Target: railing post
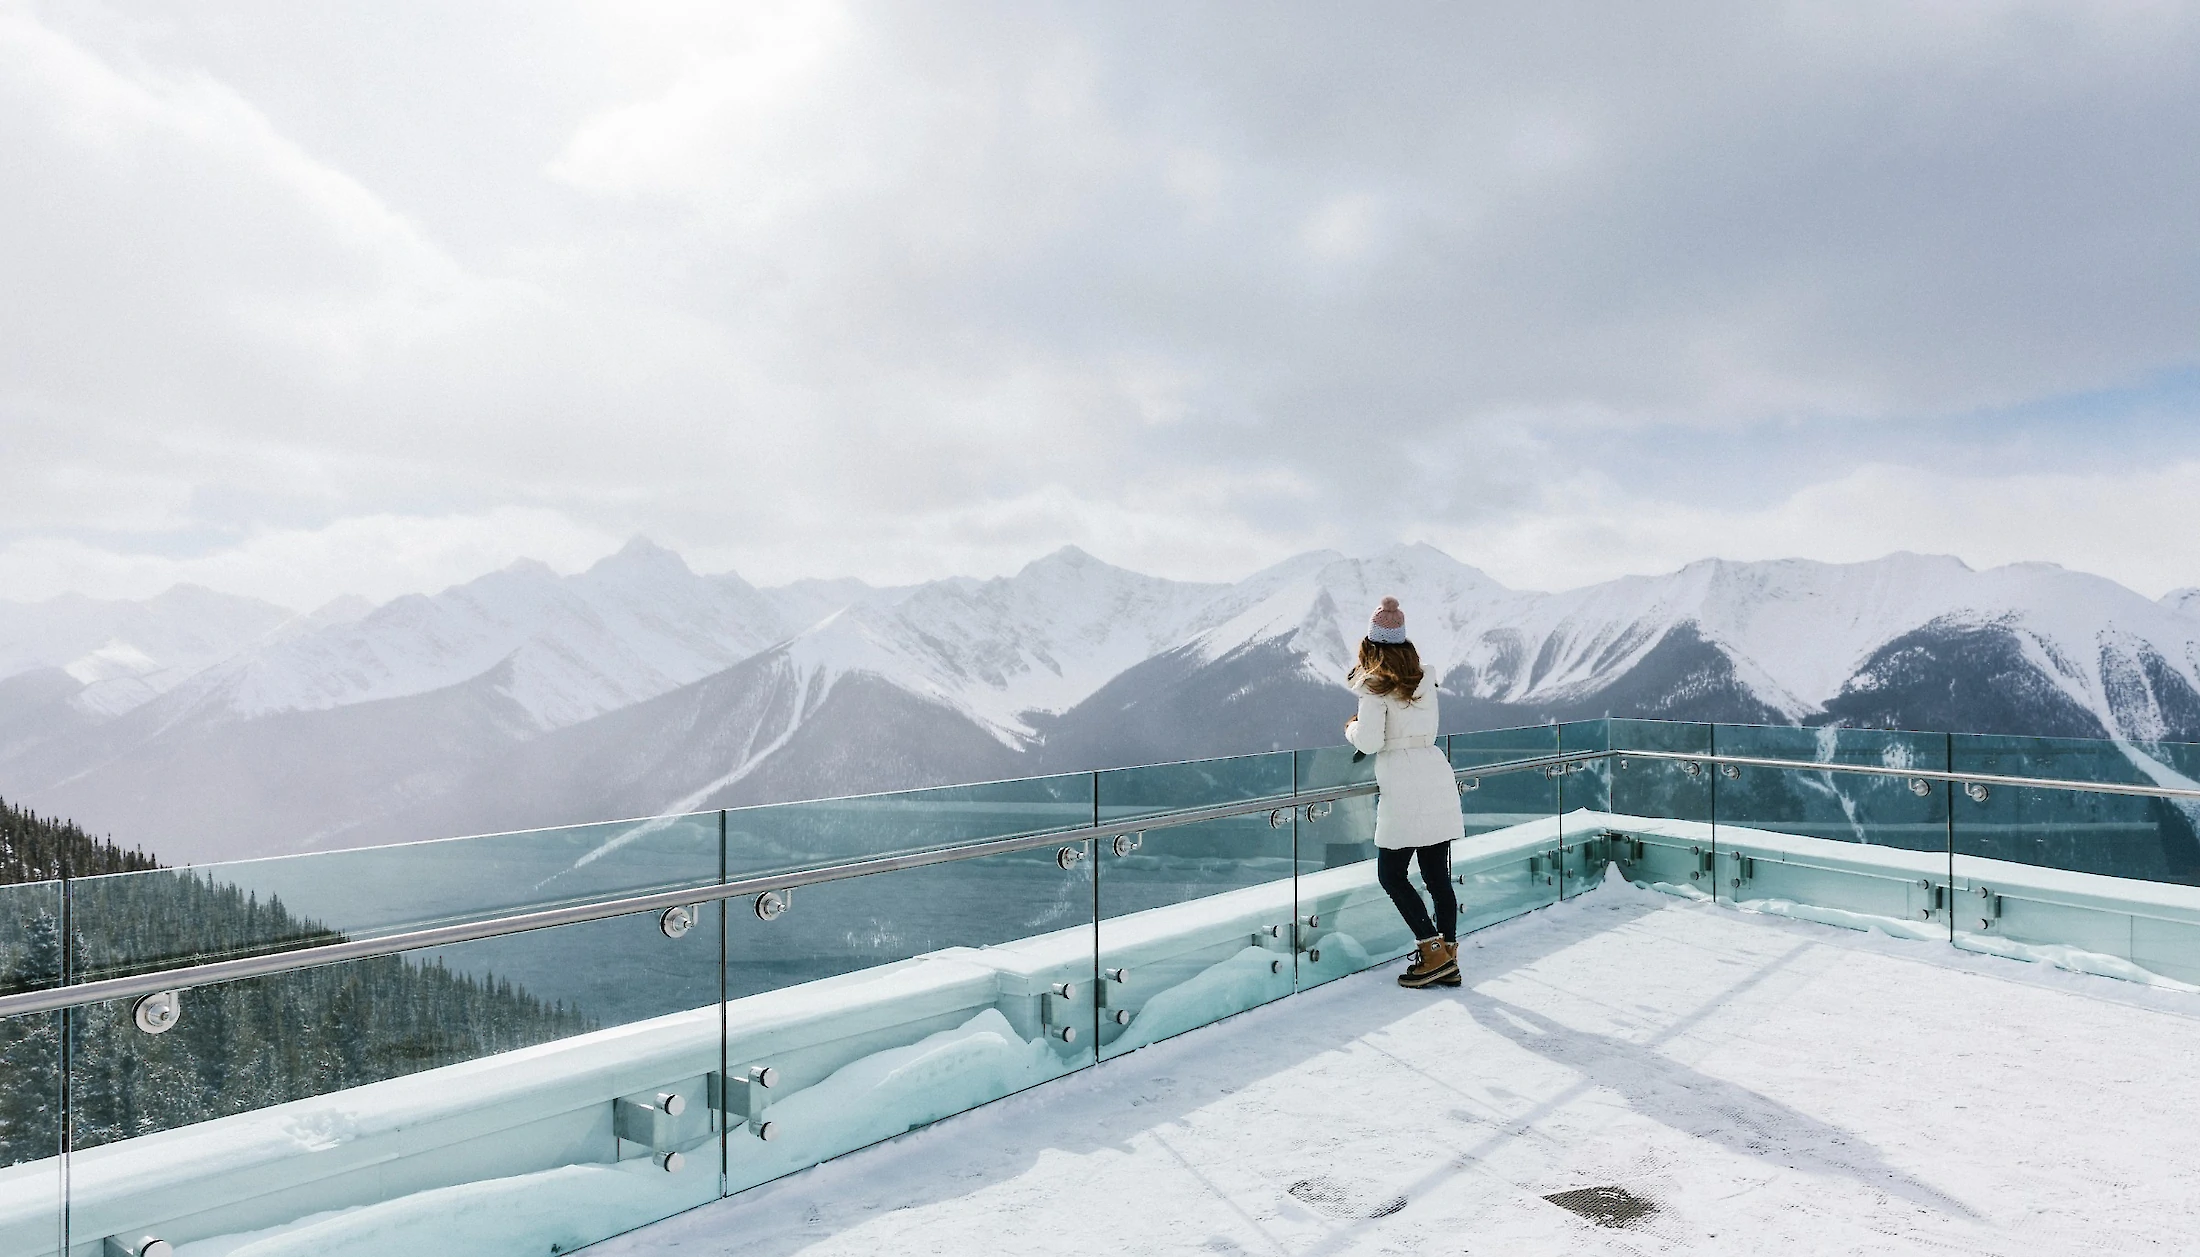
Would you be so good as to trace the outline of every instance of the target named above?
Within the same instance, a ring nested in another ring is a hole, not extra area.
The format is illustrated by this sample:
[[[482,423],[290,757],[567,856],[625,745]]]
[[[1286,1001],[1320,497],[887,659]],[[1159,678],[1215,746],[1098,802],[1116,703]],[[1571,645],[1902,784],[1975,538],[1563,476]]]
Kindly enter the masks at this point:
[[[1715,772],[1710,775],[1708,811],[1713,868],[1717,867],[1719,831],[1718,822],[1719,780],[1722,774]],[[1715,763],[1718,755],[1717,736],[1717,725],[1714,721],[1709,727],[1707,746],[1709,756]],[[1712,892],[1715,903],[1719,896],[1718,877],[1715,871],[1712,877]]]
[[[1947,870],[1946,884],[1952,897],[1955,884],[1953,860],[1954,852],[1955,783],[1952,778],[1942,783],[1946,814],[1945,835]],[[1956,766],[1954,762],[1954,732],[1944,733],[1944,765],[1949,773],[1954,773]],[[1948,914],[1949,944],[1955,946],[1955,913],[1951,910]]]

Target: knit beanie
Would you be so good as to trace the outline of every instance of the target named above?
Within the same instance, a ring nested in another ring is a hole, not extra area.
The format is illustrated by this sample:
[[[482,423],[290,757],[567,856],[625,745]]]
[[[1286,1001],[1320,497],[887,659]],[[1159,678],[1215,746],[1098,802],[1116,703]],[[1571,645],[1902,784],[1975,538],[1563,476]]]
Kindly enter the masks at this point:
[[[1367,635],[1368,640],[1384,644],[1401,644],[1407,641],[1404,617],[1396,597],[1385,597],[1372,617]]]

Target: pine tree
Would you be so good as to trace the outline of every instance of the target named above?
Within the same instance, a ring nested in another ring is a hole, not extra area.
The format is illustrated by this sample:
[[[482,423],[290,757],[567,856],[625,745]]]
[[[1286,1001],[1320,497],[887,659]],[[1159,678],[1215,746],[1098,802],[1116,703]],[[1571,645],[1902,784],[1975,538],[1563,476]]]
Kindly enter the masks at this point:
[[[138,1032],[126,1000],[0,1022],[0,1166],[53,1157],[63,1142],[62,1027],[68,1032],[67,1123],[70,1146],[89,1147],[448,1065],[585,1032],[596,1024],[578,1009],[547,1005],[508,980],[450,972],[441,961],[382,957],[189,991],[181,1024],[161,1036]],[[0,802],[0,992],[49,987],[67,970],[77,980],[340,940],[343,934],[197,870],[162,869],[151,855],[94,839],[71,822],[44,818]],[[58,888],[37,883],[113,873],[133,875],[70,882],[69,956],[64,956]]]
[[[62,1116],[61,1014],[56,1013],[0,1020],[0,1096],[0,1167],[59,1154]],[[24,936],[20,951],[0,965],[0,972],[33,977],[60,974],[61,954],[59,922],[53,915],[41,914],[20,925]]]
[[[14,806],[0,798],[0,885],[56,880],[60,878],[136,871],[158,867],[153,857],[139,849],[125,851],[110,839],[95,839],[71,821],[41,818],[34,812]]]

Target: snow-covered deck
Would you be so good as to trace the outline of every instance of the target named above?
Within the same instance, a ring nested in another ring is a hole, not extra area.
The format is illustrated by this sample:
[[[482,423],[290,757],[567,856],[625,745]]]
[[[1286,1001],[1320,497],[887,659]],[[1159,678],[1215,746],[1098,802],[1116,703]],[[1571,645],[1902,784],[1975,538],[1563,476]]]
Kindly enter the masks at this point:
[[[1358,975],[605,1243],[591,1254],[842,1254],[1457,1253],[2072,1253],[2192,1251],[2200,1210],[2200,996],[1666,896],[1611,880],[1600,890],[1465,939],[1466,987],[1454,992],[1403,992],[1387,968]],[[1655,1211],[1625,1226],[1597,1226],[1546,1198],[1609,1186],[1655,1203]]]

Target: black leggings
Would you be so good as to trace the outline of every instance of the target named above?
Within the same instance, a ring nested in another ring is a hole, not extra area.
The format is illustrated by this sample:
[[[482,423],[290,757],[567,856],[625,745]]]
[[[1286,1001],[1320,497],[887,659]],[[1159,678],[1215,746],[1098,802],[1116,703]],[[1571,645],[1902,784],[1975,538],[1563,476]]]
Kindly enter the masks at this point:
[[[1380,849],[1377,858],[1378,879],[1418,941],[1441,935],[1447,942],[1456,941],[1457,905],[1451,880],[1449,862],[1450,844],[1446,842],[1417,848]],[[1408,879],[1408,865],[1417,856],[1422,879],[1436,908],[1433,922],[1421,896]]]

